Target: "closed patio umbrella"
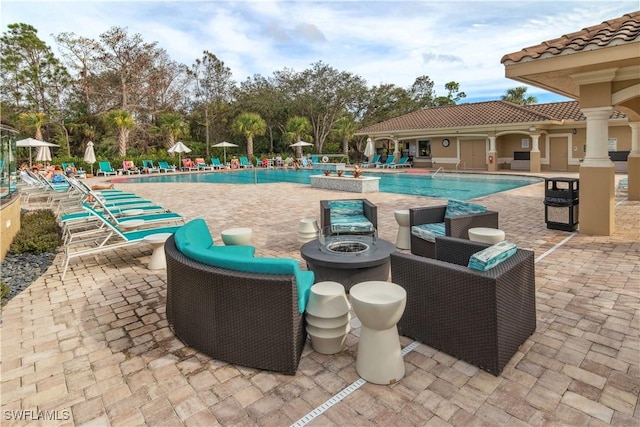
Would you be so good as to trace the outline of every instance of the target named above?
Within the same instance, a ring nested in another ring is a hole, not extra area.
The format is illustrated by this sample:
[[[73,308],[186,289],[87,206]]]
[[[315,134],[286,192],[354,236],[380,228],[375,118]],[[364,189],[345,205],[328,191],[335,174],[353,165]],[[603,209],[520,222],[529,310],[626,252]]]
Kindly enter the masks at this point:
[[[364,155],[366,156],[368,160],[372,158],[375,154],[375,147],[373,142],[371,138],[367,138],[367,143],[364,151]]]
[[[226,148],[229,147],[238,147],[238,145],[224,141],[223,142],[213,145],[213,147],[218,147],[218,148],[222,147],[223,148],[224,158],[224,162],[226,165]]]
[[[49,162],[53,159],[52,158],[49,146],[41,146],[43,147],[39,147],[38,152],[36,157],[36,161],[41,162]]]
[[[85,150],[84,157],[84,161],[90,164],[91,166],[91,174],[93,174],[93,165],[96,161],[96,159],[94,149],[94,143],[91,141],[89,141]]]

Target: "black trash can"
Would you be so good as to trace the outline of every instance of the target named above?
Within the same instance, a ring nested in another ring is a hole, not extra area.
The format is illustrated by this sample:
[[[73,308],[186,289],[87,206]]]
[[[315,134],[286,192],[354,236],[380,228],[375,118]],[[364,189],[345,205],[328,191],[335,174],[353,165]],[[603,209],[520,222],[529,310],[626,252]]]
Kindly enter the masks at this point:
[[[545,181],[545,196],[544,200],[545,210],[545,220],[548,229],[553,229],[565,231],[575,231],[578,225],[579,205],[579,180],[574,178],[547,178]]]

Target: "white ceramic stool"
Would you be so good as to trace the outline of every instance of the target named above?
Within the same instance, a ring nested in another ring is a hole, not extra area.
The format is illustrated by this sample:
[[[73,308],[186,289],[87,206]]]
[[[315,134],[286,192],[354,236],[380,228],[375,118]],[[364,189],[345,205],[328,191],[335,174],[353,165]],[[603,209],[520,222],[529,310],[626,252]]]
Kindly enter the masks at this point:
[[[148,243],[153,247],[153,251],[148,264],[148,269],[152,270],[159,269],[166,269],[166,258],[164,248],[164,244],[167,239],[173,234],[171,233],[157,233],[146,236],[143,240],[144,242]]]
[[[315,218],[306,218],[299,221],[298,228],[297,238],[299,243],[305,243],[317,239],[319,232],[319,228],[317,222]]]
[[[505,235],[504,231],[498,229],[483,227],[477,227],[475,228],[470,228],[468,231],[469,240],[476,242],[479,242],[493,244],[498,243],[505,240]]]
[[[369,281],[359,283],[350,288],[351,301],[355,314],[362,323],[356,365],[357,372],[364,380],[377,384],[392,384],[403,378],[405,372],[404,361],[401,354],[401,348],[396,324],[400,320],[406,305],[406,293],[405,289],[393,283],[380,281]]]
[[[222,230],[221,235],[222,239],[225,245],[251,245],[252,230],[249,228],[231,228],[233,229]]]
[[[400,249],[411,249],[410,217],[409,210],[394,210],[394,216],[399,226],[397,234],[396,247]]]
[[[306,309],[306,317],[307,325],[306,330],[310,337],[311,343],[315,351],[322,354],[334,354],[339,352],[343,349],[346,337],[350,329],[350,307],[343,284],[335,282],[325,281],[314,284],[311,289]]]

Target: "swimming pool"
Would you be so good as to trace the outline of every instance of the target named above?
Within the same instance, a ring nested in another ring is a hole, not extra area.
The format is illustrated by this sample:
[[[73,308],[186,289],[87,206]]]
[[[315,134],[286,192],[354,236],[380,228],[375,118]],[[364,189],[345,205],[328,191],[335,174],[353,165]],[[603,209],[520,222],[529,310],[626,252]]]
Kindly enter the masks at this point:
[[[429,174],[403,173],[366,173],[365,176],[371,176],[380,177],[379,188],[381,192],[451,199],[466,200],[532,184],[543,181],[539,178],[520,176],[480,174],[439,173],[434,177]],[[317,170],[302,169],[298,170],[284,169],[263,169],[257,168],[230,172],[188,173],[165,175],[154,175],[143,177],[127,178],[127,181],[164,183],[169,182],[183,182],[243,184],[255,184],[284,182],[304,184],[310,185],[310,176],[320,174]]]

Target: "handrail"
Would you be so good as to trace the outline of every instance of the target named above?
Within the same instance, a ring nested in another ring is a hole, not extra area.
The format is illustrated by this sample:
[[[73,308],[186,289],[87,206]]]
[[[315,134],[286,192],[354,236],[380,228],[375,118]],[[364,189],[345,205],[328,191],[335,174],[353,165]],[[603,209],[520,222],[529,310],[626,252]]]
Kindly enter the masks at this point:
[[[435,177],[437,173],[441,171],[442,169],[443,171],[443,167],[439,167],[436,171],[432,176],[433,177]]]

